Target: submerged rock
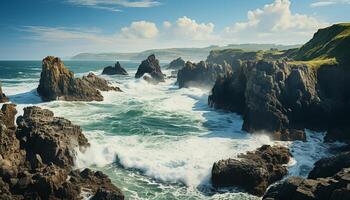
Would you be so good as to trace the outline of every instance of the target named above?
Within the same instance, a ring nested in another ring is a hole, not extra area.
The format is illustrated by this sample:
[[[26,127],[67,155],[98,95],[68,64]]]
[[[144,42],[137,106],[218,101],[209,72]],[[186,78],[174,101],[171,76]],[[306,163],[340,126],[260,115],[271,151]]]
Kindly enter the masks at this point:
[[[160,67],[158,59],[157,60],[154,54],[153,54],[151,55],[139,65],[138,69],[135,75],[135,78],[140,78],[145,74],[149,74],[153,80],[151,82],[157,83],[160,82],[164,82],[164,78],[165,76],[161,71],[161,67]]]
[[[180,57],[170,62],[168,67],[166,68],[169,69],[179,70],[182,69],[184,66],[185,68],[185,64],[186,62]]]
[[[97,88],[102,85],[100,85],[101,81],[96,82],[99,84],[90,84],[93,83],[86,80],[90,80],[88,76],[85,80],[79,78],[74,78],[74,73],[68,70],[60,59],[56,57],[49,56],[43,59],[41,76],[39,85],[37,89],[38,93],[44,101],[48,101],[55,100],[78,101],[102,101],[103,97],[98,89],[107,87],[103,87]],[[93,81],[97,79],[94,77]]]
[[[114,67],[110,66],[105,67],[103,70],[102,74],[111,75],[118,75],[116,74],[123,75],[128,75],[127,71],[121,66],[119,62],[116,62],[115,66]]]
[[[210,64],[203,61],[200,62],[196,64],[197,63],[192,63],[188,61],[184,67],[178,71],[177,78],[177,82],[180,88],[187,87],[212,87],[214,84],[217,78],[229,76],[232,72],[231,67],[229,64],[225,63],[224,65],[214,64]]]
[[[2,89],[1,81],[0,83],[0,103],[8,102],[9,100],[3,92]]]
[[[0,199],[71,199],[75,200],[82,199],[82,192],[92,197],[100,195],[100,191],[104,191],[116,199],[124,199],[122,192],[115,186],[111,182],[109,178],[101,172],[94,172],[88,169],[81,172],[78,170],[73,170],[75,155],[79,149],[83,150],[90,144],[82,133],[80,127],[63,118],[55,117],[51,111],[37,107],[28,107],[24,109],[24,115],[17,118],[18,129],[14,125],[14,117],[17,112],[13,104],[4,105],[0,113]]]
[[[291,156],[289,152],[288,148],[275,146],[264,145],[253,152],[249,152],[238,156],[238,159],[233,159],[221,160],[215,163],[214,164],[212,170],[212,183],[214,187],[227,187],[234,186],[239,187],[254,195],[262,196],[269,185],[283,178],[288,172],[286,165],[289,161]]]

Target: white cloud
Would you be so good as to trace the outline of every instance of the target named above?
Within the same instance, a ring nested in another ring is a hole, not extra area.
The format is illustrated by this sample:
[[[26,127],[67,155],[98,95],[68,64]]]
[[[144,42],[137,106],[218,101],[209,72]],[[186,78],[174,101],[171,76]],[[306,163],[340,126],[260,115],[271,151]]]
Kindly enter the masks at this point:
[[[93,8],[98,9],[102,9],[110,11],[117,12],[121,11],[119,7],[126,7],[143,8],[154,7],[160,5],[160,2],[153,0],[140,0],[136,1],[124,0],[66,0],[67,3],[78,6],[84,6]]]
[[[311,2],[311,7],[321,7],[328,6],[336,4],[350,4],[350,0],[318,0],[316,1],[312,3]]]
[[[185,16],[178,19],[172,26],[170,22],[164,22],[163,25],[167,30],[168,28],[168,34],[173,35],[178,38],[182,39],[201,40],[206,40],[212,38],[213,35],[214,25],[213,23],[198,23],[194,20]]]
[[[225,29],[226,33],[232,37],[237,37],[240,41],[251,42],[263,42],[286,43],[299,43],[308,39],[311,37],[313,32],[315,32],[318,28],[326,26],[327,24],[322,22],[311,16],[291,12],[290,8],[291,2],[288,0],[275,0],[273,3],[265,5],[264,7],[252,11],[248,11],[247,18],[249,19],[245,22],[235,23],[234,25]]]
[[[151,39],[157,37],[157,36],[159,32],[157,27],[155,23],[144,21],[139,21],[135,22],[132,22],[130,26],[128,27],[123,27],[121,31],[123,36],[127,38],[132,38]]]

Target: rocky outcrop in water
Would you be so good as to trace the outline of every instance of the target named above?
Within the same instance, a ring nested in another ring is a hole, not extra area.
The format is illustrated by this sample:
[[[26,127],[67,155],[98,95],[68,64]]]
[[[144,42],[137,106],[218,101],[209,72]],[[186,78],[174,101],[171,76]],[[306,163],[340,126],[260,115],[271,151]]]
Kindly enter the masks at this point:
[[[100,80],[103,79],[98,79],[91,76],[84,79],[76,78],[74,77],[74,73],[68,70],[60,59],[56,57],[48,56],[43,61],[42,65],[42,69],[40,81],[37,91],[43,100],[48,101],[54,100],[77,101],[102,101],[103,97],[98,89],[107,89],[106,82]],[[112,87],[109,88],[114,90]],[[95,82],[97,79],[97,83]]]
[[[81,171],[73,169],[74,159],[76,154],[76,150],[85,148],[90,145],[82,133],[80,127],[63,118],[55,117],[51,111],[37,107],[28,107],[24,109],[24,115],[17,118],[17,129],[14,124],[14,117],[17,112],[14,104],[5,104],[0,113],[0,191],[0,199],[82,199],[84,194],[95,199],[103,199],[107,194],[115,199],[124,199],[124,196],[118,188],[112,184],[109,178],[101,172],[94,172],[88,169]]]
[[[0,83],[0,103],[8,102],[9,100],[3,92],[2,89],[1,81]]]
[[[183,68],[184,66],[185,68],[185,64],[186,62],[180,57],[170,62],[167,68],[168,69],[179,70]]]
[[[269,185],[283,178],[288,172],[286,165],[289,161],[291,156],[287,148],[283,147],[264,145],[253,152],[249,152],[239,155],[237,159],[233,159],[221,160],[215,163],[214,164],[212,170],[212,183],[214,187],[224,187],[235,186],[241,188],[250,193],[255,195],[262,196]]]
[[[164,82],[164,78],[165,76],[162,72],[159,63],[158,58],[157,60],[154,54],[151,55],[139,65],[138,69],[135,75],[135,78],[141,78],[143,75],[148,74],[151,76],[149,78],[148,76],[145,80],[153,83]]]
[[[204,88],[213,86],[217,78],[229,76],[232,72],[231,66],[229,64],[225,63],[224,65],[214,64],[210,64],[203,61],[202,61],[198,63],[192,63],[188,61],[184,67],[178,71],[177,80],[177,82],[180,88],[187,87],[204,87]]]
[[[119,62],[116,62],[115,66],[114,67],[110,66],[105,67],[103,70],[102,74],[111,75],[128,75],[127,71],[121,66]]]
[[[87,75],[88,76],[83,76],[82,80],[86,82],[92,87],[97,89],[101,91],[116,91],[121,92],[121,89],[119,87],[115,87],[109,86],[108,82],[104,79],[97,76],[93,73],[92,72]]]
[[[341,66],[322,66],[317,69],[310,68],[310,66],[289,64],[283,61],[246,61],[237,69],[231,77],[218,80],[212,90],[212,93],[209,98],[209,104],[214,107],[219,108],[228,109],[243,115],[244,122],[243,129],[250,132],[263,131],[271,132],[276,139],[285,140],[305,140],[305,136],[303,132],[304,128],[316,130],[329,130],[348,126],[349,117],[347,114],[350,108],[350,91],[347,86],[350,86],[350,74],[347,69]]]

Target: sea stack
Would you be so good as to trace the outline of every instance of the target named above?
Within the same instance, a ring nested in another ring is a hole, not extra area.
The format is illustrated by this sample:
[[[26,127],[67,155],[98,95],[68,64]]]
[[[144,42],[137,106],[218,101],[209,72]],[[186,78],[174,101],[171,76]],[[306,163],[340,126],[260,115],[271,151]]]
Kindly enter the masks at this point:
[[[186,62],[180,57],[170,62],[168,67],[166,68],[168,69],[179,70],[183,68],[184,67],[185,67]]]
[[[0,199],[71,199],[76,200],[81,199],[82,194],[88,195],[93,199],[104,199],[102,197],[107,195],[114,198],[111,199],[123,200],[124,196],[119,188],[113,185],[108,177],[101,172],[97,171],[95,172],[89,169],[79,170],[74,169],[74,162],[77,151],[82,151],[89,146],[88,140],[84,136],[80,127],[63,118],[57,117],[49,110],[36,107],[25,107],[23,115],[17,118],[17,128],[14,124],[15,116],[17,112],[14,104],[4,104],[0,112],[0,130],[1,134],[0,147],[0,183],[1,187]]]
[[[104,68],[102,74],[109,75],[128,75],[127,71],[122,67],[118,61],[117,61],[114,67],[110,66],[108,66]]]
[[[156,58],[154,54],[151,55],[139,65],[138,69],[135,75],[135,78],[139,78],[143,76],[144,74],[148,74],[152,77],[150,77],[144,79],[148,81],[154,83],[164,82],[164,77],[166,76],[162,73],[161,68],[159,64],[159,60],[157,59]]]
[[[9,100],[3,92],[2,89],[1,81],[0,83],[0,103],[8,102]]]
[[[107,82],[100,80],[104,80],[103,79],[95,77],[90,80],[89,76],[83,79],[77,78],[74,77],[74,73],[67,69],[59,58],[51,56],[49,56],[42,60],[42,69],[40,81],[39,85],[37,89],[38,93],[44,101],[58,100],[73,101],[103,101],[103,97],[99,90],[101,85],[96,86],[96,79],[99,84],[103,83],[106,90],[116,90],[111,87],[108,89]]]

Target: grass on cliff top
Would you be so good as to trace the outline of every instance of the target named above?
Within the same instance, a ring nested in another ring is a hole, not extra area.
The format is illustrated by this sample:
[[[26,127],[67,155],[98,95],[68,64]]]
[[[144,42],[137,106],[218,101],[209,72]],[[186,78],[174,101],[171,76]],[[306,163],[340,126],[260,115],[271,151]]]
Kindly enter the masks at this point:
[[[338,63],[336,59],[334,58],[328,58],[324,59],[315,59],[307,61],[289,61],[288,64],[295,65],[299,65],[304,64],[308,66],[309,68],[313,69],[317,69],[322,66],[325,65],[337,65]]]
[[[312,39],[304,45],[295,53],[294,58],[296,60],[310,61],[313,60],[319,61],[320,60],[327,60],[330,58],[336,58],[340,62],[349,62],[350,58],[350,23],[342,23],[338,24],[335,24],[329,27],[322,29],[318,30],[314,35]]]

